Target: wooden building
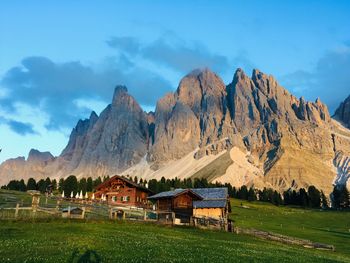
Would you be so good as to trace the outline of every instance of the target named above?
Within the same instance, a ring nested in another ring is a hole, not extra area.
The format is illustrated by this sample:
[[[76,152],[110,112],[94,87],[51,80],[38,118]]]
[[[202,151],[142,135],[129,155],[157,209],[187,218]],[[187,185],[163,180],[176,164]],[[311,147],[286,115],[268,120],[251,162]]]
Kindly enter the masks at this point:
[[[224,221],[227,221],[227,216],[230,211],[230,203],[228,197],[228,188],[200,188],[196,189],[176,189],[172,191],[163,192],[147,198],[154,203],[158,212],[166,212],[166,211],[175,213],[175,218],[179,218],[181,223],[190,223],[191,217],[202,218],[206,217]]]
[[[109,205],[124,206],[147,207],[148,201],[148,196],[153,193],[147,188],[119,175],[116,175],[96,187],[96,191],[94,194],[97,200],[102,198],[102,196],[106,198],[106,201]]]
[[[67,218],[84,219],[85,217],[85,208],[75,207],[67,207],[62,209],[62,216],[63,218]]]
[[[172,191],[162,192],[148,198],[150,200],[154,203],[158,212],[172,212],[175,214],[175,218],[179,219],[181,223],[190,223],[190,219],[193,214],[193,200],[202,200],[202,197],[190,189],[177,189]]]
[[[201,217],[207,217],[219,219],[227,220],[228,214],[231,210],[228,194],[228,189],[223,187],[221,188],[205,188],[191,189],[203,198],[202,200],[194,201],[193,204],[193,216],[198,218]]]

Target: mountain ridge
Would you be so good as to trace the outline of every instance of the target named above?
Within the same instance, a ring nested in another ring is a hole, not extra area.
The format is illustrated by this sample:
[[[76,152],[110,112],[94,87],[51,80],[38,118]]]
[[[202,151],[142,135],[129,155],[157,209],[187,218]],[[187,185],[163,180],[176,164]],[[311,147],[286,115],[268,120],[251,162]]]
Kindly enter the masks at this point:
[[[331,118],[326,105],[318,99],[314,102],[308,102],[302,97],[298,99],[281,86],[272,75],[267,75],[254,68],[251,78],[241,69],[237,69],[231,82],[227,86],[218,75],[205,68],[190,72],[181,80],[177,89],[159,99],[154,113],[145,113],[135,99],[129,95],[126,86],[116,86],[112,101],[99,116],[93,111],[88,119],[78,121],[70,136],[68,144],[59,156],[35,165],[29,160],[18,160],[18,167],[26,171],[24,175],[64,177],[74,173],[79,177],[111,175],[117,173],[136,175],[145,179],[165,177],[182,176],[190,177],[198,171],[202,170],[227,151],[233,163],[226,168],[226,172],[215,177],[218,181],[259,187],[270,186],[279,190],[290,188],[306,187],[312,184],[329,193],[333,183],[347,183],[350,172],[347,165],[350,154],[350,131]],[[12,172],[16,164],[6,161],[0,165],[0,180],[18,177],[17,172]],[[183,170],[183,176],[177,172]]]

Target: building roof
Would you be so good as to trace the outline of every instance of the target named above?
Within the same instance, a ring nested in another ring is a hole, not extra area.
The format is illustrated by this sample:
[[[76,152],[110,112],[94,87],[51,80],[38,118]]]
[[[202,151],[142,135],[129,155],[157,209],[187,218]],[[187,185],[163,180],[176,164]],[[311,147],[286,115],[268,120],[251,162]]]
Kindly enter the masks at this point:
[[[228,190],[227,188],[223,187],[219,188],[202,188],[190,189],[192,190],[203,197],[203,200],[197,201],[193,201],[193,207],[196,208],[225,208],[227,204]]]
[[[224,199],[220,200],[207,200],[193,201],[193,207],[196,208],[225,208],[227,204],[227,199]]]
[[[227,204],[228,189],[224,187],[219,188],[204,188],[182,189],[177,189],[170,191],[162,192],[152,196],[147,199],[153,199],[172,198],[185,192],[190,192],[195,194],[200,197],[201,200],[193,200],[193,208],[225,208]]]
[[[152,196],[147,199],[159,199],[168,198],[172,198],[185,193],[189,193],[195,196],[199,199],[202,199],[202,196],[197,193],[191,189],[184,189],[181,188],[170,191],[162,192]]]
[[[152,191],[145,187],[136,183],[133,181],[123,176],[117,175],[115,175],[109,179],[96,187],[96,189],[97,191],[101,189],[101,188],[106,186],[111,182],[116,179],[119,179],[124,181],[130,185],[131,185],[136,188],[144,191],[150,193],[152,193]]]
[[[226,201],[228,194],[228,189],[224,187],[220,187],[222,188],[198,188],[190,189],[201,196],[202,196],[204,200],[208,200],[208,199],[212,200],[219,199],[225,199]]]

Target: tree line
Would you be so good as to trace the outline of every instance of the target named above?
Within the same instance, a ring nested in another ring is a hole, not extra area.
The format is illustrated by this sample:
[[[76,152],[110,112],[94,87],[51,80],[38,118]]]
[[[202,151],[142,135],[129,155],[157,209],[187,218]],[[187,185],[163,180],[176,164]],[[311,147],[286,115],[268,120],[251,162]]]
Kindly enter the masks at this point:
[[[159,180],[153,179],[148,182],[148,188],[155,193],[166,191],[178,188],[193,188],[228,187],[228,194],[230,197],[249,201],[257,201],[268,202],[277,205],[290,205],[313,208],[329,208],[329,201],[332,203],[332,207],[338,209],[350,209],[350,195],[345,185],[335,186],[329,200],[327,198],[323,192],[319,190],[314,186],[310,186],[306,189],[302,188],[295,190],[290,189],[283,192],[282,194],[277,191],[270,188],[266,188],[259,190],[252,187],[250,188],[244,186],[237,188],[228,183],[223,184],[219,183],[210,183],[204,178],[191,180],[191,178],[181,180],[177,178],[173,179],[166,179],[163,177]]]
[[[37,181],[33,178],[29,178],[27,182],[23,180],[11,180],[8,184],[1,187],[3,189],[21,191],[35,190],[45,193],[49,191],[57,191],[61,194],[64,190],[65,197],[69,197],[73,191],[74,196],[82,191],[85,196],[85,192],[93,192],[96,186],[109,179],[109,176],[103,177],[104,178],[98,177],[95,180],[91,177],[85,178],[81,178],[79,181],[75,175],[71,175],[66,178],[62,178],[57,182],[56,178],[52,180],[48,177],[45,179],[41,179]]]
[[[340,209],[345,209],[350,208],[350,195],[345,185],[335,186],[330,196],[329,201],[323,192],[319,190],[314,186],[309,186],[307,189],[301,188],[297,190],[285,190],[282,194],[270,188],[265,188],[261,190],[244,186],[237,188],[228,183],[210,183],[204,178],[197,178],[193,179],[189,178],[181,180],[179,178],[165,179],[163,176],[160,180],[152,179],[148,181],[136,177],[132,178],[128,177],[129,180],[149,188],[155,194],[161,192],[179,188],[200,188],[223,187],[227,187],[229,196],[234,198],[251,201],[257,201],[268,202],[277,205],[290,205],[314,208],[327,208],[330,200],[333,208]],[[102,178],[98,176],[95,180],[91,177],[78,179],[73,174],[64,179],[62,177],[58,182],[49,178],[41,179],[37,182],[34,178],[29,178],[26,184],[24,180],[13,180],[1,188],[11,190],[23,191],[32,190],[37,190],[43,193],[47,192],[49,188],[60,193],[64,191],[65,197],[70,197],[72,191],[74,196],[82,191],[85,196],[85,192],[93,192],[98,185],[110,178],[108,176]]]

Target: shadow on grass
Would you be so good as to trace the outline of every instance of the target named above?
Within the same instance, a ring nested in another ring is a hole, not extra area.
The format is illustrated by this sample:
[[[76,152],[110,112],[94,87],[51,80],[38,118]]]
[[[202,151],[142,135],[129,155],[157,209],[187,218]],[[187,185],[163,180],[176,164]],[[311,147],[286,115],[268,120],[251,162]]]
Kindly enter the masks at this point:
[[[87,250],[82,254],[80,254],[78,249],[75,249],[70,257],[67,261],[67,263],[98,263],[102,262],[101,258],[100,257],[95,250]]]

